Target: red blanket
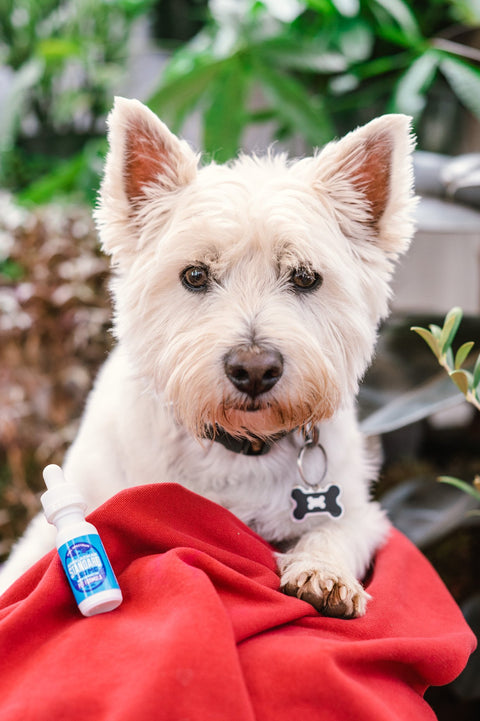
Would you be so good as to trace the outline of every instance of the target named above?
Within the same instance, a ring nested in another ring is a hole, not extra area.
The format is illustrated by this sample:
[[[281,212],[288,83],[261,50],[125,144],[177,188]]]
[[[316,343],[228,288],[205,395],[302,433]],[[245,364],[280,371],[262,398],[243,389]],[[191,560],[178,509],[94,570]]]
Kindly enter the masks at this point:
[[[115,611],[87,619],[80,615],[55,552],[48,554],[0,599],[0,717],[2,721],[285,721],[300,719],[328,721],[421,721],[436,718],[422,697],[427,686],[449,683],[463,669],[475,640],[453,600],[429,563],[401,534],[393,530],[388,543],[378,555],[368,590],[374,596],[363,619],[343,620],[322,617],[307,603],[281,594],[271,547],[226,510],[174,484],[153,484],[123,491],[89,516],[99,530],[122,588],[125,602]]]

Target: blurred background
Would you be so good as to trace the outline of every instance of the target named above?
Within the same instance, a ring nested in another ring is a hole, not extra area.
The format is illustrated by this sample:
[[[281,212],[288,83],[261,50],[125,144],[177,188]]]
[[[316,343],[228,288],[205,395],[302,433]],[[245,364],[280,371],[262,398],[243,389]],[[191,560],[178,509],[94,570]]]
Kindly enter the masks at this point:
[[[392,316],[382,329],[377,357],[363,384],[358,407],[366,435],[381,438],[385,461],[376,492],[396,525],[418,545],[435,566],[476,632],[480,635],[480,494],[474,492],[473,479],[480,474],[480,364],[475,365],[480,335],[480,0],[181,0],[0,0],[0,560],[39,508],[43,465],[61,461],[75,434],[84,403],[97,370],[111,345],[107,263],[99,251],[91,218],[106,149],[104,120],[116,94],[139,98],[209,159],[226,162],[241,149],[262,153],[270,143],[300,156],[384,112],[412,114],[418,139],[415,167],[417,192],[421,197],[416,238],[396,277]],[[460,306],[465,314],[450,345],[455,350],[475,340],[476,347],[465,364],[470,403],[437,362],[429,348],[410,326],[432,327],[437,336],[451,307]],[[476,651],[463,675],[450,687],[429,690],[427,697],[440,720],[480,718],[480,660]],[[454,476],[472,491],[436,482],[437,476]]]

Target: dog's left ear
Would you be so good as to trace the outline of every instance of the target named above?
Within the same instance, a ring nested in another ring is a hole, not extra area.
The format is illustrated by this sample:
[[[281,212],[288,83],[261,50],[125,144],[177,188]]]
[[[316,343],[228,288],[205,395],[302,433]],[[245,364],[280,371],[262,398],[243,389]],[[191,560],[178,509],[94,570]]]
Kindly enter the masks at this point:
[[[139,214],[147,208],[149,203],[165,210],[169,205],[169,196],[191,182],[197,175],[198,158],[186,142],[178,139],[157,116],[139,101],[117,97],[107,120],[109,147],[96,215],[104,251],[118,257],[123,253],[130,253],[135,251],[131,232]]]
[[[408,246],[414,229],[412,214],[416,200],[413,194],[413,172],[412,153],[416,145],[411,130],[411,120],[408,116],[391,114],[380,117],[353,131],[337,142],[333,142],[326,146],[317,157],[317,174],[315,182],[316,189],[323,194],[327,194],[333,202],[339,224],[349,237],[373,241],[386,252],[397,254],[404,252]]]

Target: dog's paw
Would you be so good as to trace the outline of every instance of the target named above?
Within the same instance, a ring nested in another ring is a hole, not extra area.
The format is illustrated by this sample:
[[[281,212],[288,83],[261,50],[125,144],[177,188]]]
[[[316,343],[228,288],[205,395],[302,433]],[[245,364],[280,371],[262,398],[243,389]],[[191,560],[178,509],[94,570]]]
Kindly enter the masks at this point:
[[[353,618],[363,616],[366,610],[367,602],[371,598],[354,576],[347,572],[339,572],[324,564],[320,564],[307,568],[304,563],[294,562],[284,570],[281,576],[281,588],[288,595],[295,596],[309,603],[323,615],[341,618]]]

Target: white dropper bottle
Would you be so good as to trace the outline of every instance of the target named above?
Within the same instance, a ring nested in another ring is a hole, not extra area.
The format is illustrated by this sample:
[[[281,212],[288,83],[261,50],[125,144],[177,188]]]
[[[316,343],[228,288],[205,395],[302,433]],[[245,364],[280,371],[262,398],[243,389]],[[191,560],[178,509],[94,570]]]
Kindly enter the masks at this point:
[[[42,495],[41,500],[47,520],[57,528],[56,545],[63,567],[81,613],[85,616],[91,616],[115,609],[122,601],[122,594],[97,530],[93,525],[85,520],[86,503],[82,495],[74,485],[66,481],[62,470],[59,466],[52,464],[44,468],[43,475],[48,490]]]

